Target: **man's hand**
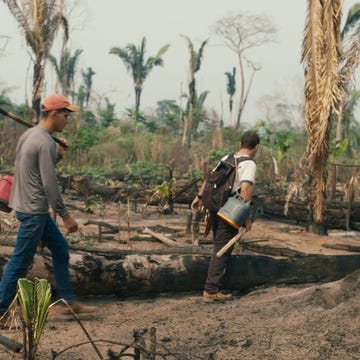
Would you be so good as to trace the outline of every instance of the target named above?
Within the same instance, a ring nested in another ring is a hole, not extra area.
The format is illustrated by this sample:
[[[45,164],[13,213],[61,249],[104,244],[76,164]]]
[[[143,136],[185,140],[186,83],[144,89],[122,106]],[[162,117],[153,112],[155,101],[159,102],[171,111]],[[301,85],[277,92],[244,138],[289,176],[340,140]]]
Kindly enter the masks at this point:
[[[196,196],[191,204],[191,210],[194,212],[199,212],[201,207],[201,203],[200,205],[201,199],[197,196]]]
[[[76,221],[69,215],[71,214],[67,214],[62,217],[62,218],[65,228],[66,226],[67,231],[66,236],[68,233],[72,233],[77,231],[78,229],[78,225]]]
[[[251,230],[252,226],[252,223],[250,217],[248,217],[245,221],[245,228],[247,232]]]
[[[60,144],[56,143],[56,150],[59,155],[63,156],[69,151],[70,147],[70,145],[68,141],[64,138],[59,138],[67,147],[66,149],[62,146]]]

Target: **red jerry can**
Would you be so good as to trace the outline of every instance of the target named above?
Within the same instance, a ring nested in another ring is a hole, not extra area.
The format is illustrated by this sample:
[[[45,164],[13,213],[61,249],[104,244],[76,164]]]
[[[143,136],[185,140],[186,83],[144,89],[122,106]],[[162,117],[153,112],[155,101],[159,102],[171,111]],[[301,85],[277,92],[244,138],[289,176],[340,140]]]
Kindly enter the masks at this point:
[[[3,176],[0,180],[0,210],[6,212],[10,212],[12,209],[8,206],[10,195],[13,178],[13,176],[5,175],[7,176]]]

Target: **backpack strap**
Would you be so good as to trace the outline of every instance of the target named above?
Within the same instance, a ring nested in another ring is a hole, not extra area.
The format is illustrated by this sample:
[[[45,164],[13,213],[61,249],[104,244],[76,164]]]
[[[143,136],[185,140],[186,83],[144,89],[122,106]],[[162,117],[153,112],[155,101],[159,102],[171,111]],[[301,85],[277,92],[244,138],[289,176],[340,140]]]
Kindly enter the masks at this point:
[[[256,161],[254,159],[247,156],[240,156],[239,158],[235,158],[234,156],[234,165],[236,159],[235,172],[235,176],[233,184],[234,186],[234,182],[235,184],[238,176],[238,165],[242,162],[248,160],[253,161],[256,165]],[[241,186],[237,189],[236,189],[234,193],[238,192],[241,188]]]
[[[235,175],[233,183],[235,183],[238,175],[237,168],[240,163],[247,160],[253,161],[256,165],[256,163],[254,159],[247,156],[241,156],[237,158],[235,157],[235,153],[229,153],[225,159],[220,161],[216,167],[215,170],[216,171],[222,163],[225,163],[233,167],[235,172]]]
[[[247,156],[239,156],[241,157],[237,158],[236,157],[237,165],[243,161],[249,160],[254,162],[256,165],[256,161],[254,159]]]
[[[254,162],[256,165],[256,161],[254,159],[244,155],[237,158],[235,157],[235,153],[230,153],[223,161],[236,167],[237,167],[237,165],[243,161],[249,160]]]

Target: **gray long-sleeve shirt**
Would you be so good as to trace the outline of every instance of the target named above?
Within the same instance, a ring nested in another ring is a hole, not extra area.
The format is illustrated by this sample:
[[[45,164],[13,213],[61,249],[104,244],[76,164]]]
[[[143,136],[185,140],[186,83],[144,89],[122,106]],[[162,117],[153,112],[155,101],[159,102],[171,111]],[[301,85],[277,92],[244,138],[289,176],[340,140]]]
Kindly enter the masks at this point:
[[[61,216],[65,215],[68,211],[64,203],[59,190],[55,168],[57,160],[57,155],[55,143],[50,134],[45,130],[38,127],[33,127],[25,132],[20,138],[17,145],[16,154],[14,179],[9,202],[10,207],[16,211],[31,214],[45,214],[49,212],[49,205]]]

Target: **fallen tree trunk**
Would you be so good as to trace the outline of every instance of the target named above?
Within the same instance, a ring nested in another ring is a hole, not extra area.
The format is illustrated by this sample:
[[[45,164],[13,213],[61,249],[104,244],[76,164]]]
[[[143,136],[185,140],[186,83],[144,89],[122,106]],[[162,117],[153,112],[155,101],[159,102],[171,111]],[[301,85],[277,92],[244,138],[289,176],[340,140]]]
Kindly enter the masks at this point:
[[[168,292],[202,291],[206,276],[210,255],[161,255],[157,254],[147,255],[136,254],[123,256],[122,258],[112,259],[101,255],[73,253],[70,258],[70,265],[72,280],[78,295],[114,295],[122,296],[147,295]],[[276,259],[264,256],[244,255],[235,255],[230,258],[227,274],[225,276],[224,287],[234,291],[247,291],[259,286],[268,286],[278,284],[296,284],[334,281],[360,268],[360,255],[327,256],[323,255],[305,255],[284,259]],[[50,283],[54,283],[51,273],[51,259],[37,255],[33,266],[29,274],[29,278],[37,277],[49,279]],[[0,255],[0,264],[2,269],[8,259]]]

